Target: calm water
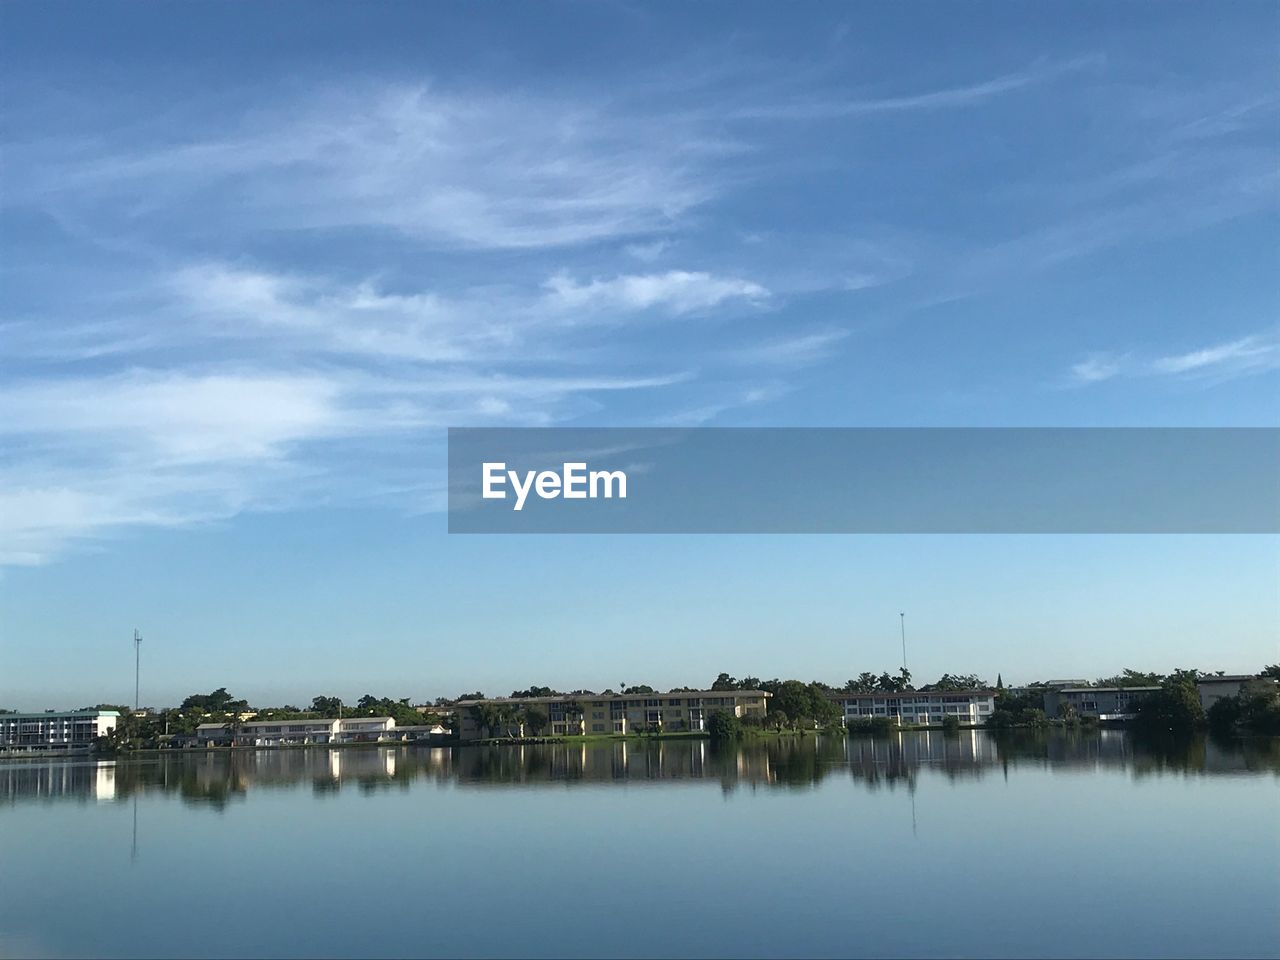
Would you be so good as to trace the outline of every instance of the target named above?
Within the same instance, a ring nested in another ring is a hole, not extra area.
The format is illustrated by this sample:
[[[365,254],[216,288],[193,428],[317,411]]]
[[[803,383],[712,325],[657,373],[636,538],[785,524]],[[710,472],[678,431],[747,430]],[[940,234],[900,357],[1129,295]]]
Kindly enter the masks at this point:
[[[21,956],[804,955],[1272,956],[1280,952],[1280,742],[1149,744],[1119,731],[1013,737],[920,733],[882,740],[770,740],[718,751],[702,740],[508,748],[296,750],[172,757],[114,764],[0,762],[0,954]]]

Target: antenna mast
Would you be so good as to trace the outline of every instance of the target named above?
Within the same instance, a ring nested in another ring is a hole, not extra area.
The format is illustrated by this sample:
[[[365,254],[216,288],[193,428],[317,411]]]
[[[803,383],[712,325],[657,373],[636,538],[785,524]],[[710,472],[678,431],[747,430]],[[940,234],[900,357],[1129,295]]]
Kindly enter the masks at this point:
[[[140,647],[142,640],[139,630],[135,628],[133,640],[135,647],[135,699],[134,710],[136,713],[139,708],[140,674]]]

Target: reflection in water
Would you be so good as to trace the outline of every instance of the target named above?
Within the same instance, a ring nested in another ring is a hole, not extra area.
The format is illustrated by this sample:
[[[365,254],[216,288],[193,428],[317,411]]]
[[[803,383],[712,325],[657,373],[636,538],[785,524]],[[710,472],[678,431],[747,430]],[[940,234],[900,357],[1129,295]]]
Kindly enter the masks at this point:
[[[723,789],[808,788],[829,778],[848,777],[870,790],[902,786],[913,792],[919,776],[943,776],[952,780],[982,777],[992,772],[1008,777],[1022,766],[1051,767],[1062,772],[1122,769],[1137,778],[1155,775],[1280,775],[1280,739],[1217,740],[1203,736],[1180,740],[1149,739],[1124,730],[1054,730],[994,734],[968,730],[955,737],[925,730],[878,738],[820,736],[763,738],[723,747],[701,739],[599,742],[454,748],[350,747],[339,749],[280,749],[155,756],[123,761],[20,761],[0,764],[0,799],[10,804],[65,799],[87,802],[124,800],[155,791],[218,810],[250,791],[307,787],[319,795],[353,787],[364,792],[408,787],[412,781],[426,779],[473,789],[580,782],[637,784],[680,781],[719,783]]]

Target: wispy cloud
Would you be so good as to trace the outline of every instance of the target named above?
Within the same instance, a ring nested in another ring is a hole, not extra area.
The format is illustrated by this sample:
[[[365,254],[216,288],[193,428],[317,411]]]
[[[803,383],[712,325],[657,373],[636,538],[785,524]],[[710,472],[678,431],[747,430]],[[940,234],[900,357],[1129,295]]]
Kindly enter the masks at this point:
[[[516,96],[468,96],[428,86],[366,86],[316,95],[300,111],[297,104],[261,110],[234,125],[183,142],[85,150],[60,142],[14,148],[9,161],[47,204],[74,204],[80,215],[124,215],[160,226],[176,226],[171,215],[189,201],[235,212],[208,224],[212,229],[240,232],[263,224],[281,228],[382,227],[423,239],[478,248],[552,247],[663,230],[685,211],[704,202],[717,188],[706,172],[708,160],[739,149],[732,142],[714,137],[696,119],[617,117],[601,106]]]
[[[833,355],[838,344],[848,336],[848,330],[826,329],[780,338],[775,338],[751,345],[736,348],[730,351],[729,356],[734,362],[756,366],[795,367],[810,365]]]
[[[549,300],[562,310],[595,309],[619,309],[637,311],[662,308],[679,315],[715,307],[728,300],[741,300],[757,303],[766,299],[770,292],[757,282],[734,277],[717,277],[705,272],[674,270],[659,274],[629,275],[579,282],[565,274],[557,274],[545,283]]]
[[[913,93],[855,97],[843,100],[816,101],[812,99],[782,104],[765,104],[737,110],[733,116],[742,119],[773,120],[817,120],[900,112],[928,111],[976,106],[997,97],[1071,73],[1097,67],[1103,62],[1098,56],[1086,56],[1059,63],[1040,63],[1023,70],[971,83]]]
[[[1073,365],[1070,371],[1070,379],[1077,384],[1091,384],[1122,377],[1171,377],[1229,379],[1280,369],[1280,337],[1273,333],[1252,335],[1182,353],[1142,358],[1129,353],[1121,355],[1095,354]]]
[[[1152,364],[1152,369],[1159,373],[1172,374],[1184,374],[1228,370],[1239,373],[1275,368],[1280,361],[1280,344],[1275,337],[1268,338],[1255,335],[1185,353],[1157,358]]]

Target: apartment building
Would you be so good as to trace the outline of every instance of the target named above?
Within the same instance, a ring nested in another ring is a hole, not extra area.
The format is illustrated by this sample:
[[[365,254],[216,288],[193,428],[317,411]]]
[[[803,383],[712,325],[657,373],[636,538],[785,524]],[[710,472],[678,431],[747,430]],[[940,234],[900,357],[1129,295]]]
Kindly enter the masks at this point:
[[[1132,719],[1136,716],[1137,704],[1141,698],[1162,689],[1158,686],[1102,687],[1079,686],[1044,690],[1044,711],[1049,718],[1057,718],[1071,715],[1103,721],[1120,721]]]
[[[954,717],[963,726],[978,726],[984,724],[994,709],[995,691],[990,689],[973,689],[950,691],[905,691],[892,693],[883,691],[861,692],[836,691],[830,695],[841,707],[846,725],[860,720],[886,718],[903,725],[935,726],[943,723],[946,717]]]
[[[235,730],[234,745],[269,747],[285,745],[326,744],[376,742],[406,738],[397,736],[395,720],[390,717],[357,717],[337,719],[309,719],[253,721],[239,724]],[[196,727],[197,741],[202,745],[230,745],[232,741],[231,733],[226,723],[205,723]]]
[[[523,721],[524,712],[532,706],[542,710],[550,720],[541,734],[553,736],[580,735],[622,735],[645,732],[693,732],[705,730],[708,716],[715,710],[726,710],[738,717],[766,715],[769,693],[756,690],[712,691],[703,690],[640,694],[613,694],[467,700],[456,703],[458,737],[463,741],[494,737],[518,737],[535,735]],[[483,726],[482,709],[491,706],[508,715],[489,727]]]
[[[97,738],[106,735],[115,728],[119,718],[118,711],[93,709],[80,711],[0,714],[0,750],[26,752],[58,750],[89,750]]]

